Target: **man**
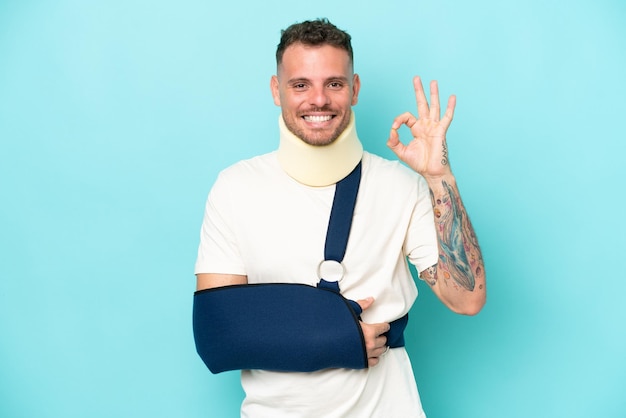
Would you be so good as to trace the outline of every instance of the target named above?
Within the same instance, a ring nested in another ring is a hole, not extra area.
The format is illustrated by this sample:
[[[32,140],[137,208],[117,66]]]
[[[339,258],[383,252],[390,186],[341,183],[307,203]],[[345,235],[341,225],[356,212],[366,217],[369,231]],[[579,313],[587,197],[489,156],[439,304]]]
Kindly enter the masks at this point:
[[[452,96],[441,118],[437,82],[430,83],[430,107],[418,76],[414,80],[419,118],[407,112],[394,119],[387,144],[412,171],[398,163],[364,152],[358,139],[352,107],[357,104],[360,85],[359,76],[353,72],[353,55],[349,35],[323,19],[296,24],[283,31],[277,50],[277,74],[271,78],[271,91],[275,104],[281,107],[279,150],[244,161],[222,171],[208,198],[196,268],[198,290],[262,283],[300,283],[315,286],[320,279],[315,271],[324,257],[324,242],[336,184],[362,163],[362,172],[350,235],[342,265],[345,274],[340,283],[341,295],[358,303],[363,310],[359,320],[367,359],[367,368],[331,368],[310,372],[242,371],[242,385],[246,393],[241,412],[244,417],[425,417],[405,347],[388,348],[387,333],[394,322],[408,313],[418,293],[407,266],[407,257],[442,302],[456,313],[476,315],[485,303],[485,274],[480,250],[449,165],[445,136],[453,116],[456,98]],[[414,138],[406,145],[400,142],[397,130],[404,124],[409,127]]]

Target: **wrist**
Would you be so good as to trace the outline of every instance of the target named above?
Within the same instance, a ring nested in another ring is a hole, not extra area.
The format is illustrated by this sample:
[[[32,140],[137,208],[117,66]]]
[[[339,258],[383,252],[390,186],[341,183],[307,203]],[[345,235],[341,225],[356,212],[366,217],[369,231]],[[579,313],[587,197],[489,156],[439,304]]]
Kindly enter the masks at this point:
[[[434,191],[442,188],[444,183],[444,182],[451,186],[456,186],[456,180],[453,174],[450,172],[445,174],[437,175],[422,175],[426,181],[430,189]]]

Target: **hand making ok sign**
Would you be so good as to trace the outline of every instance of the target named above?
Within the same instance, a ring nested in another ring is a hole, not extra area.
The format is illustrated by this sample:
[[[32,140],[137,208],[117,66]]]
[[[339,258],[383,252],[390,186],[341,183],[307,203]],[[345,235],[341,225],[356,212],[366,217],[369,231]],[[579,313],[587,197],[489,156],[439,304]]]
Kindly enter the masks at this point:
[[[456,99],[454,95],[450,96],[444,116],[440,118],[440,110],[438,86],[436,81],[430,82],[430,107],[426,98],[421,80],[417,75],[413,80],[416,97],[418,116],[417,118],[409,112],[404,113],[394,119],[387,144],[400,160],[428,179],[434,179],[451,174],[446,143],[446,132],[453,118]],[[404,124],[410,128],[413,138],[406,146],[401,142],[397,130]]]

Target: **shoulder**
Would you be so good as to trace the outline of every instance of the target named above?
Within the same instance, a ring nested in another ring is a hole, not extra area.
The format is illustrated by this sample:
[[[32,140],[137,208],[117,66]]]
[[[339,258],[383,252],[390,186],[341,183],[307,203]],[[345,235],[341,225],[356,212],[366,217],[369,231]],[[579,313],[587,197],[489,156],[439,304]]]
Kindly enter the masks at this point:
[[[221,170],[218,174],[213,184],[209,193],[209,200],[215,202],[223,202],[236,201],[247,196],[250,197],[262,192],[262,189],[268,187],[265,185],[273,183],[273,179],[280,175],[280,169],[275,152],[252,157],[252,158],[239,161]]]
[[[274,170],[277,164],[276,151],[260,155],[247,159],[241,160],[223,169],[219,174],[220,177],[232,177],[256,175],[260,172],[270,171]]]
[[[230,187],[236,187],[240,185],[244,187],[249,187],[253,184],[260,181],[266,182],[268,178],[278,175],[280,167],[275,152],[265,154],[239,161],[225,168],[219,172],[215,185],[226,184]]]

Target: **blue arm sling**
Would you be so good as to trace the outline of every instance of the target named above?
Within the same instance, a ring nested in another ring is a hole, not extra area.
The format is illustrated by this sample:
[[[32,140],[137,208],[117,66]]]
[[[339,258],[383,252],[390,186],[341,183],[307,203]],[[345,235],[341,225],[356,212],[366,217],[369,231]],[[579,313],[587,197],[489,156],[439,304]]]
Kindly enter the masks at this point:
[[[274,283],[228,286],[198,291],[194,293],[193,318],[193,330],[197,352],[212,373],[244,369],[260,369],[282,371],[307,372],[329,368],[341,368],[362,369],[368,367],[367,355],[359,317],[361,309],[357,303],[343,297],[340,293],[338,282],[322,278],[317,287],[301,284]],[[361,162],[351,173],[337,184],[327,231],[325,247],[325,261],[339,266],[344,257],[361,176]],[[403,332],[408,319],[407,315],[391,323],[391,329],[387,334],[389,347],[404,346]]]

